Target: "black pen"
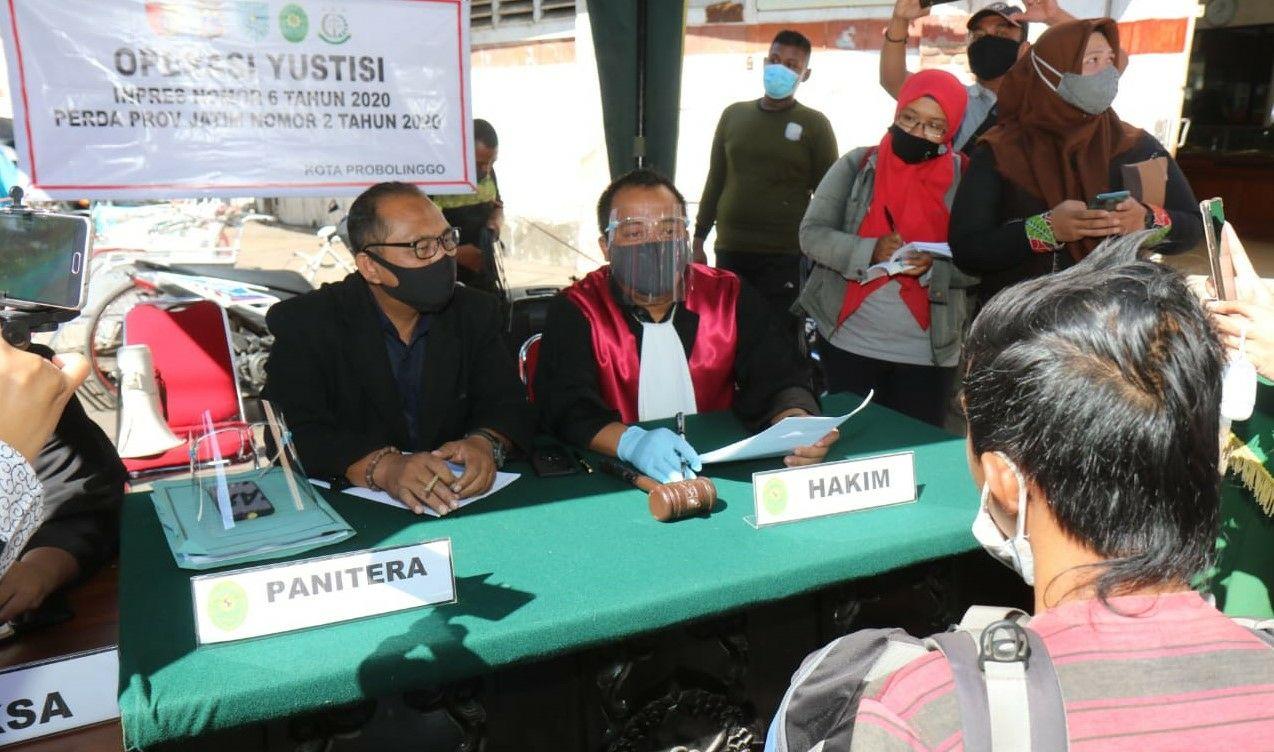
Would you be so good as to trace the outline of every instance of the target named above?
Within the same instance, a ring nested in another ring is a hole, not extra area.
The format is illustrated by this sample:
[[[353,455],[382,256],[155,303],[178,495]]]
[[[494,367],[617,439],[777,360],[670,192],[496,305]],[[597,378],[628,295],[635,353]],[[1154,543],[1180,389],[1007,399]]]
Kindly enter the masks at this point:
[[[898,232],[894,218],[888,207],[884,207],[884,213],[891,233],[898,236],[901,242],[902,239]]]
[[[594,472],[591,466],[577,450],[571,449],[571,453],[576,461],[586,474],[591,474]]]
[[[679,436],[684,440],[685,438],[685,416],[684,412],[678,411],[675,416],[676,430]],[[681,468],[682,480],[691,477],[688,470],[687,464],[684,457],[681,462]]]

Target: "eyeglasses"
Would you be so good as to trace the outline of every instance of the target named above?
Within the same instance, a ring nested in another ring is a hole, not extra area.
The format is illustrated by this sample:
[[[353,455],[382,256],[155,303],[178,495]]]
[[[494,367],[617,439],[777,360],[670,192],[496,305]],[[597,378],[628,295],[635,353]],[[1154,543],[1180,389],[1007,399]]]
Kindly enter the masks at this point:
[[[376,243],[365,245],[361,250],[365,251],[371,248],[386,247],[411,249],[418,260],[423,261],[429,261],[437,257],[441,252],[450,256],[455,254],[459,244],[460,228],[450,227],[437,237],[424,237],[412,242],[388,243]]]
[[[684,239],[688,237],[688,225],[685,218],[675,217],[649,219],[633,218],[613,221],[608,228],[611,235],[611,241],[623,245]]]
[[[922,126],[922,133],[927,137],[933,139],[944,139],[948,129],[946,123],[935,121],[924,122],[912,113],[904,111],[897,117],[896,124],[905,131],[910,133],[918,126]]]

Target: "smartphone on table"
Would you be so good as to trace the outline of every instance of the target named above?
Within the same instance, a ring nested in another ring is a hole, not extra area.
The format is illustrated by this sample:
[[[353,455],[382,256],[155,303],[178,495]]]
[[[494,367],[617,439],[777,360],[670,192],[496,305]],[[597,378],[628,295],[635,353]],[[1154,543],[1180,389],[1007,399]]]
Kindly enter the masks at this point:
[[[1226,221],[1223,200],[1219,197],[1200,202],[1200,209],[1203,220],[1205,240],[1208,254],[1210,276],[1217,298],[1221,300],[1233,300],[1235,296],[1235,272],[1231,255],[1222,242],[1224,226]]]
[[[254,481],[237,481],[229,483],[227,489],[233,520],[237,522],[254,519],[272,514],[275,509],[261,488]],[[212,497],[214,504],[217,503],[217,494],[215,489],[209,489],[209,493]]]
[[[581,470],[578,463],[569,455],[564,447],[558,446],[536,448],[532,453],[530,458],[533,469],[539,477],[557,477],[576,474]]]

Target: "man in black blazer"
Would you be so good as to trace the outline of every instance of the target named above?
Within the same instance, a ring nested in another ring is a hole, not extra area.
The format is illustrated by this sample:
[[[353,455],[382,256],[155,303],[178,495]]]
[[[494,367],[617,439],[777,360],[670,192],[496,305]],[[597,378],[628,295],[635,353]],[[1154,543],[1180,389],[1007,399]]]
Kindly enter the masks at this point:
[[[535,423],[514,363],[501,339],[502,325],[495,297],[455,285],[457,236],[436,206],[414,185],[382,182],[361,194],[352,204],[346,226],[358,271],[342,281],[272,306],[266,320],[275,340],[267,367],[266,397],[284,412],[306,470],[314,476],[386,491],[419,514],[428,507],[442,515],[455,509],[459,500],[488,491],[507,452],[529,445]],[[458,478],[448,469],[447,462],[464,466]]]

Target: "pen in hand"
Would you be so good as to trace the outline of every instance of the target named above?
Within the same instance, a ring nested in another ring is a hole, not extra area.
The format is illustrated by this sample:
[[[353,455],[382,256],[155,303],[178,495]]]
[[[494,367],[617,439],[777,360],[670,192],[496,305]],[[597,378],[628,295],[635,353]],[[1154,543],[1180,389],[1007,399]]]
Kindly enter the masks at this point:
[[[677,434],[684,440],[686,435],[685,432],[685,413],[680,411],[675,416]],[[681,474],[683,480],[693,477],[689,471],[686,460],[682,457],[681,464]]]

